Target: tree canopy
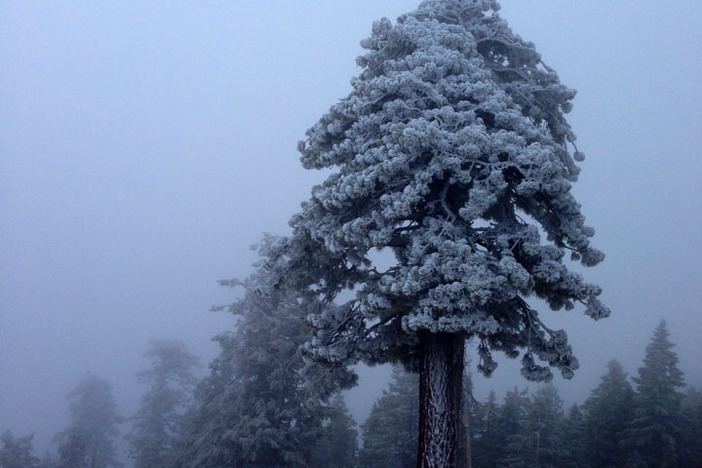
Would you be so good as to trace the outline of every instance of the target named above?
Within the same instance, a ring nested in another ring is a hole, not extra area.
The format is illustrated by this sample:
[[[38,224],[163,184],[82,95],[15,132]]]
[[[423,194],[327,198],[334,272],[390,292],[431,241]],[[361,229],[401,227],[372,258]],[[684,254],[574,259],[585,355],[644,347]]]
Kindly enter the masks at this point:
[[[589,267],[602,261],[603,254],[589,245],[594,230],[587,226],[570,188],[579,171],[574,161],[583,155],[574,148],[575,137],[564,117],[576,92],[560,84],[557,74],[543,63],[534,46],[515,35],[497,13],[497,2],[484,0],[428,0],[393,24],[387,18],[374,23],[371,37],[361,43],[368,52],[357,60],[363,72],[352,81],[353,91],[334,105],[308,133],[299,146],[304,167],[333,171],[292,219],[293,235],[282,243],[276,253],[288,260],[280,279],[319,310],[309,318],[317,332],[306,349],[316,357],[336,363],[402,361],[411,366],[418,354],[418,332],[460,334],[477,340],[481,371],[488,375],[497,367],[490,350],[501,350],[514,358],[523,348],[523,375],[532,380],[550,379],[551,373],[539,360],[559,369],[568,378],[578,366],[564,332],[549,329],[526,299],[532,295],[545,300],[553,309],[572,308],[575,302],[585,303],[586,313],[597,320],[610,314],[597,298],[601,290],[567,269],[565,253]]]

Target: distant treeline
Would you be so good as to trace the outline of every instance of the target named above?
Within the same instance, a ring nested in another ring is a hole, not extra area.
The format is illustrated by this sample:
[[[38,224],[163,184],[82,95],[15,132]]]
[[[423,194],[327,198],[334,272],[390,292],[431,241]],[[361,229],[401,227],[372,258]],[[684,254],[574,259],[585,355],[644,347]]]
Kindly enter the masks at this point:
[[[611,361],[599,384],[582,404],[575,404],[566,410],[556,388],[550,384],[542,385],[532,394],[516,388],[506,393],[501,403],[492,391],[486,401],[480,402],[471,397],[470,389],[466,390],[464,413],[468,415],[469,438],[464,437],[464,449],[470,453],[473,468],[503,467],[593,467],[702,467],[702,392],[693,388],[685,389],[682,373],[677,366],[677,357],[669,340],[665,322],[660,322],[647,349],[643,366],[639,368],[637,377],[630,379],[616,360]],[[416,467],[416,452],[417,376],[395,367],[389,388],[375,404],[368,419],[362,426],[364,443],[359,458],[361,467]]]
[[[312,333],[295,310],[295,301],[264,289],[260,277],[254,276],[243,282],[231,282],[244,288],[245,296],[228,307],[239,319],[236,331],[215,337],[221,347],[221,355],[210,364],[210,374],[199,383],[192,375],[199,363],[178,340],[153,341],[145,355],[151,362],[150,368],[137,374],[149,387],[136,414],[128,418],[118,416],[110,384],[94,374],[86,375],[69,395],[70,426],[55,436],[56,450],[40,459],[32,453],[32,436],[15,437],[8,430],[1,437],[0,468],[107,468],[122,466],[116,457],[120,426],[128,425],[129,454],[135,467],[232,467],[399,468],[416,466],[418,405],[417,375],[395,366],[389,386],[375,403],[367,420],[361,426],[362,444],[358,440],[358,431],[338,389],[354,382],[335,382],[326,368],[310,362],[297,349]],[[501,402],[493,391],[484,402],[474,400],[469,387],[465,389],[462,460],[472,459],[472,467],[700,467],[702,458],[702,392],[686,387],[664,321],[655,330],[638,375],[630,379],[617,361],[610,361],[608,370],[586,401],[565,410],[556,388],[549,384],[540,386],[533,394],[515,389],[506,393]]]

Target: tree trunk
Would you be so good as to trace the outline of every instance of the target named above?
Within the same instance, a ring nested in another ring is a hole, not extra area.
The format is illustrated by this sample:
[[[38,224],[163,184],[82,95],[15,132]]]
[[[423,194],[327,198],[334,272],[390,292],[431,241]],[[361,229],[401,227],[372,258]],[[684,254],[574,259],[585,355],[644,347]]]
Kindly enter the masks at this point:
[[[421,354],[420,383],[420,404],[418,454],[417,464],[418,468],[456,468],[456,458],[460,435],[460,419],[464,357],[464,337],[454,334],[421,332],[420,337]]]
[[[471,445],[470,422],[470,416],[468,412],[467,405],[466,410],[461,412],[461,421],[463,428],[462,449],[461,451],[462,455],[461,468],[472,468],[472,449]],[[467,394],[464,395],[467,399],[470,395],[466,393]]]

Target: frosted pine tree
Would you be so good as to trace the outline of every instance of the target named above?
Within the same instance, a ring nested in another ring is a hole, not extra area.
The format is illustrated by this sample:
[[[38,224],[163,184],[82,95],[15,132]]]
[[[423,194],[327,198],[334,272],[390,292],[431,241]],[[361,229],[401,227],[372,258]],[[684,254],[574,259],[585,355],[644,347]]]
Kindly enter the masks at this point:
[[[132,418],[134,425],[128,437],[130,445],[130,455],[134,460],[135,468],[145,468],[161,466],[172,466],[174,457],[183,437],[184,412],[192,403],[192,393],[197,382],[193,373],[199,366],[199,359],[188,351],[184,343],[178,340],[152,340],[144,356],[151,361],[150,369],[137,373],[141,382],[149,384],[149,389],[143,397],[138,411]]]
[[[197,387],[195,406],[190,416],[179,468],[228,466],[252,468],[324,466],[311,460],[326,450],[330,453],[343,447],[323,447],[324,442],[344,439],[338,434],[354,432],[351,420],[343,409],[340,401],[327,400],[334,389],[324,370],[309,364],[298,351],[302,343],[311,337],[311,330],[305,323],[297,300],[284,291],[270,288],[268,272],[258,269],[245,280],[222,280],[223,285],[243,289],[243,295],[225,308],[237,318],[236,331],[218,335],[215,339],[221,346],[220,355],[210,364],[211,372]],[[264,254],[274,239],[266,237],[259,247]],[[352,459],[354,452],[346,453]]]
[[[374,23],[371,37],[361,43],[367,52],[357,60],[363,71],[352,81],[353,91],[330,109],[299,144],[303,167],[332,172],[291,220],[294,233],[277,247],[272,265],[284,258],[288,266],[277,269],[281,285],[294,289],[310,309],[309,322],[317,331],[305,350],[317,359],[337,364],[400,362],[420,373],[420,463],[424,466],[452,466],[455,454],[465,340],[476,342],[480,370],[489,376],[495,369],[494,349],[522,359],[522,374],[529,380],[551,380],[551,366],[568,378],[578,366],[564,331],[549,329],[526,298],[541,298],[556,310],[584,303],[585,313],[597,320],[610,313],[599,301],[600,287],[587,283],[564,264],[565,255],[590,267],[602,261],[603,254],[589,245],[594,229],[587,227],[570,187],[580,172],[574,161],[583,159],[565,117],[575,93],[560,83],[556,73],[545,65],[532,45],[513,33],[497,12],[499,5],[492,0],[428,0],[393,24],[387,18]]]

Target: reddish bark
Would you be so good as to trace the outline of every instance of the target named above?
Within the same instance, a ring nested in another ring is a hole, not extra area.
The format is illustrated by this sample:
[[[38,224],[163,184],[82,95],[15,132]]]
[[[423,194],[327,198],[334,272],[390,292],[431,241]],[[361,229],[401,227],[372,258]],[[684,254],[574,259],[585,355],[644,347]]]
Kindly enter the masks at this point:
[[[456,468],[456,458],[460,440],[460,418],[464,359],[464,337],[454,334],[422,332],[420,336],[421,356],[420,381],[420,403],[418,455],[417,464],[418,468]]]

